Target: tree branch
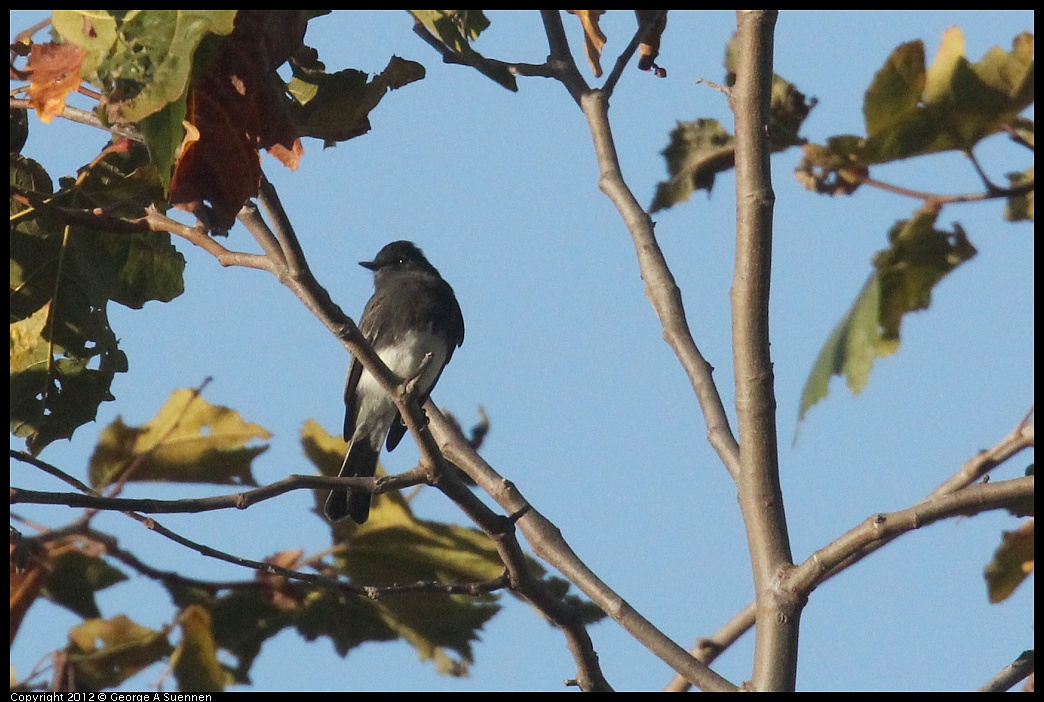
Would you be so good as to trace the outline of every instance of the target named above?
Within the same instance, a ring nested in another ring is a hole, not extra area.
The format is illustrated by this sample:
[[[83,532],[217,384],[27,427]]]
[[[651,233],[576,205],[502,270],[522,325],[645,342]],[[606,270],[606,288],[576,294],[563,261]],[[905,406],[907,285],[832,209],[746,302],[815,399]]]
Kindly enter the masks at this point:
[[[616,151],[608,114],[608,102],[600,91],[590,91],[583,96],[581,103],[593,140],[600,171],[599,187],[615,205],[631,235],[646,293],[662,325],[664,338],[674,351],[687,375],[699,403],[707,425],[708,440],[734,479],[739,475],[739,448],[731,430],[726,412],[712,375],[714,369],[701,354],[690,331],[680,289],[677,284],[656,239],[653,221],[638,202],[624,180]]]
[[[649,650],[693,683],[706,690],[729,691],[737,688],[701,663],[661,632],[589,569],[570,547],[557,527],[533,508],[513,484],[501,476],[480,456],[471,450],[458,428],[430,403],[427,407],[432,430],[438,438],[445,457],[458,466],[505,510],[516,518],[518,527],[537,556],[555,568]]]
[[[868,547],[879,547],[901,535],[951,517],[975,515],[985,511],[1008,508],[1021,501],[1034,498],[1034,475],[1010,480],[971,485],[949,494],[931,497],[915,505],[899,511],[872,515],[861,524],[814,553],[803,563],[795,567],[787,576],[784,584],[801,595],[809,594],[841,565],[850,566],[872,552]]]
[[[413,31],[442,57],[444,63],[449,64],[468,66],[485,73],[501,68],[515,75],[537,77],[549,77],[553,75],[551,68],[546,64],[516,63],[487,58],[475,52],[464,54],[457,53],[429,32],[422,22],[414,18]]]
[[[923,499],[911,507],[912,509],[933,499],[955,493],[967,487],[1024,449],[1033,446],[1032,408],[1011,432],[990,449],[979,453],[964,464],[960,469]],[[706,641],[732,644],[755,624],[755,603],[750,603],[712,636],[698,641],[691,652],[709,665],[725,647],[718,650],[708,649],[701,644]],[[873,541],[867,545],[852,543],[856,546],[830,570],[820,575],[812,587],[818,586],[843,572],[853,565],[901,535],[906,531]],[[683,691],[688,689],[687,681],[677,675],[665,689],[672,691]],[[819,550],[831,549],[836,541]],[[791,575],[797,574],[801,565],[791,571]],[[850,534],[860,527],[856,527],[845,534]]]
[[[125,137],[137,142],[143,142],[144,138],[138,130],[131,125],[121,124],[105,125],[93,112],[66,105],[59,116],[73,122],[97,128],[117,136]],[[28,99],[12,98],[10,102],[10,109],[32,109]]]
[[[601,89],[608,99],[612,94],[623,72],[640,45],[650,32],[667,12],[667,10],[657,10],[649,13],[645,20],[640,22],[635,34],[627,46],[618,57],[611,71]]]
[[[424,477],[424,482],[443,492],[481,529],[492,539],[505,566],[512,591],[530,603],[565,632],[568,644],[578,667],[577,679],[584,689],[599,690],[610,689],[597,664],[597,658],[578,612],[551,591],[545,583],[531,574],[514,532],[514,522],[495,513],[450,469],[430,431],[428,416],[438,411],[429,399],[426,406],[427,416],[417,402],[415,384],[395,376],[373,350],[355,324],[332,300],[327,292],[312,275],[300,244],[272,186],[268,184],[261,192],[262,203],[276,222],[275,234],[253,206],[245,207],[238,217],[266,250],[276,276],[342,343],[348,351],[362,363],[395,402],[402,418],[421,453],[421,465],[418,470]],[[471,451],[465,439],[460,448]]]
[[[774,194],[771,186],[769,125],[773,64],[773,34],[777,11],[741,10],[737,12],[738,32],[736,42],[738,55],[736,81],[730,92],[730,106],[735,114],[737,206],[736,259],[732,290],[733,346],[741,470],[738,483],[741,506],[749,544],[756,593],[757,623],[752,688],[759,691],[793,691],[796,683],[799,620],[803,603],[780,585],[780,577],[793,563],[779,479],[773,369],[770,352],[769,315]]]
[[[591,90],[577,67],[570,50],[559,10],[540,10],[549,46],[548,64],[553,72],[553,76],[563,84],[573,99],[579,105],[583,96]]]
[[[994,677],[977,691],[981,692],[1005,692],[1034,673],[1034,650],[1026,650],[1017,659],[1000,671]]]

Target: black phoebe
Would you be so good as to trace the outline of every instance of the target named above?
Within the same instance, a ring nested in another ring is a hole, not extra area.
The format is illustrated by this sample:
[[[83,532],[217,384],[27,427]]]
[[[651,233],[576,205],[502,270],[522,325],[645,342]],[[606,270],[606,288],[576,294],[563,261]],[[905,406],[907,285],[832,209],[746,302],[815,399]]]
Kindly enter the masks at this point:
[[[452,289],[414,244],[408,241],[395,241],[383,247],[374,260],[359,264],[374,272],[374,293],[366,305],[358,326],[384,363],[402,380],[414,377],[429,352],[432,357],[418,383],[418,399],[423,403],[455,351],[464,341],[464,323],[461,311]],[[357,359],[353,358],[349,366],[344,396],[346,408],[342,437],[350,444],[338,477],[370,477],[374,476],[382,442],[390,452],[398,445],[407,430],[393,401]],[[333,522],[349,517],[357,524],[365,523],[370,513],[371,493],[332,490],[325,505],[325,516]]]

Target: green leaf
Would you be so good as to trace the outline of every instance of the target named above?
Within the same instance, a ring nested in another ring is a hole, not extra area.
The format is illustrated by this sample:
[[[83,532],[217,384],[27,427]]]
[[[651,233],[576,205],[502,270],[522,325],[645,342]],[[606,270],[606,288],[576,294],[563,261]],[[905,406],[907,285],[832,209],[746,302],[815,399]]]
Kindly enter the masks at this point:
[[[421,64],[393,56],[384,70],[370,80],[364,72],[352,69],[331,73],[295,65],[293,78],[287,88],[296,101],[293,105],[292,113],[300,135],[323,139],[326,146],[362,135],[370,130],[369,114],[388,92],[423,78],[426,72]]]
[[[904,43],[895,49],[875,76],[864,97],[863,113],[868,137],[882,139],[916,116],[926,80],[925,69],[925,53],[923,41]]]
[[[51,561],[50,568],[44,588],[44,594],[55,603],[68,609],[85,619],[98,618],[102,615],[95,600],[95,593],[127,579],[123,573],[110,565],[102,558],[88,555],[77,549],[60,551]]]
[[[417,519],[401,495],[394,493],[379,496],[375,501],[368,521],[354,531],[338,561],[340,567],[354,582],[381,585],[419,581],[470,582],[492,579],[503,573],[504,566],[491,540],[480,531],[460,526]],[[477,639],[477,632],[499,609],[491,597],[479,598],[439,594],[410,594],[379,600],[377,610],[382,621],[416,649],[421,660],[433,660],[442,674],[464,675],[472,660],[471,642]]]
[[[1014,591],[1034,571],[1034,520],[1027,520],[1017,531],[1003,531],[1002,540],[989,564],[985,568],[984,576],[987,584],[990,603],[998,603],[1009,598]]]
[[[693,192],[703,189],[711,191],[716,175],[731,169],[735,166],[734,137],[716,119],[698,119],[690,122],[680,122],[671,133],[668,146],[661,152],[666,160],[669,179],[659,183],[649,212],[657,212],[688,200]],[[806,140],[799,136],[799,130],[817,101],[809,99],[787,80],[774,73],[771,96],[769,130],[772,152],[780,152],[792,146],[804,144]],[[736,55],[736,43],[734,37],[727,46],[725,60],[726,84],[730,86],[735,83]]]
[[[656,212],[688,200],[692,193],[701,189],[712,190],[716,174],[732,169],[735,163],[734,142],[732,135],[715,119],[699,119],[692,122],[680,122],[671,133],[669,145],[661,152],[665,157],[670,179],[659,184],[649,212]]]
[[[26,439],[30,451],[37,452],[54,440],[69,437],[80,426],[95,419],[99,403],[113,399],[110,389],[114,375],[127,370],[127,361],[108,322],[108,305],[111,300],[138,309],[148,300],[167,301],[182,293],[184,261],[165,233],[113,231],[104,230],[107,220],[99,219],[96,228],[64,226],[45,210],[28,207],[11,199],[10,270],[11,274],[11,432]],[[122,140],[106,149],[70,188],[55,194],[45,171],[29,159],[11,158],[11,184],[21,191],[60,206],[92,210],[101,206],[114,217],[140,217],[162,194],[154,169],[148,165],[145,150]]]
[[[161,109],[139,121],[138,126],[165,193],[169,192],[172,175],[186,132],[184,125],[187,114],[187,94],[170,102]]]
[[[489,22],[481,10],[409,10],[416,20],[421,24],[450,51],[460,57],[461,62],[474,68],[507,89],[517,92],[518,88],[515,77],[506,66],[498,62],[489,61],[470,46],[470,42],[474,40],[489,26]]]
[[[853,394],[858,394],[865,386],[875,358],[894,353],[897,347],[882,340],[878,318],[880,299],[879,279],[872,273],[849,311],[833,330],[820,352],[806,381],[799,405],[799,421],[803,419],[808,410],[828,395],[830,379],[835,375],[844,375]]]
[[[69,663],[73,668],[78,691],[95,691],[115,687],[150,665],[171,655],[172,648],[163,632],[138,625],[123,614],[109,619],[90,619],[69,631],[69,643],[66,649]]]
[[[251,473],[252,460],[266,450],[267,446],[246,446],[256,439],[266,440],[272,435],[260,425],[246,422],[233,409],[209,404],[192,390],[175,390],[168,401],[154,419],[141,427],[126,426],[119,417],[103,430],[90,461],[89,472],[92,487],[102,487],[114,481],[133,464],[134,470],[128,475],[131,481],[160,481],[242,485],[257,485]]]
[[[204,38],[211,34],[226,35],[232,32],[236,10],[165,10],[93,11],[57,10],[52,15],[53,26],[64,38],[87,51],[80,76],[100,87],[106,96],[109,121],[136,122],[159,111],[185,94],[193,70],[193,57]]]
[[[926,309],[930,306],[932,290],[939,281],[955,268],[975,256],[977,252],[959,225],[954,225],[954,232],[946,232],[933,228],[939,211],[926,207],[909,220],[899,221],[889,233],[890,248],[875,254],[874,261],[880,286],[880,302],[879,319],[883,338],[898,343],[902,317],[909,312]]]
[[[930,305],[932,289],[946,274],[975,255],[976,251],[958,225],[952,233],[934,229],[938,211],[926,207],[911,219],[898,222],[889,233],[890,247],[874,256],[876,270],[872,273],[849,311],[834,329],[821,350],[807,379],[799,405],[799,422],[809,409],[828,394],[830,379],[835,375],[844,375],[851,393],[858,395],[865,386],[875,359],[894,353],[899,348],[901,320],[909,312],[925,309]]]
[[[293,624],[300,635],[310,642],[324,636],[330,639],[339,656],[345,656],[354,648],[364,643],[393,641],[399,638],[398,634],[382,617],[378,603],[362,597],[317,588],[306,593],[299,609],[294,613]]]
[[[278,609],[262,589],[236,589],[217,599],[210,607],[213,635],[216,644],[236,657],[237,663],[232,672],[236,682],[240,684],[250,684],[249,671],[264,643],[292,624],[293,616],[291,612]]]
[[[1034,97],[1033,79],[1034,75],[1033,36],[1027,33],[1016,36],[1010,53],[994,47],[976,64],[966,59],[964,38],[960,28],[954,27],[944,32],[939,49],[930,66],[925,66],[925,48],[920,40],[903,44],[895,49],[875,76],[865,95],[863,110],[867,137],[847,136],[830,138],[824,146],[804,151],[807,164],[828,171],[844,168],[854,169],[948,150],[969,151],[981,140],[1016,123],[1018,114],[1032,104]]]
[[[101,402],[113,399],[109,389],[115,373],[126,371],[127,362],[108,323],[105,297],[93,294],[95,270],[81,265],[85,259],[96,255],[90,243],[67,228],[63,228],[37,211],[12,201],[12,224],[10,236],[11,277],[11,372],[10,417],[12,433],[26,439],[29,450],[35,454],[55,439],[70,437],[77,427],[93,420]],[[17,156],[11,160],[11,185],[42,198],[49,196],[49,180],[37,164]]]

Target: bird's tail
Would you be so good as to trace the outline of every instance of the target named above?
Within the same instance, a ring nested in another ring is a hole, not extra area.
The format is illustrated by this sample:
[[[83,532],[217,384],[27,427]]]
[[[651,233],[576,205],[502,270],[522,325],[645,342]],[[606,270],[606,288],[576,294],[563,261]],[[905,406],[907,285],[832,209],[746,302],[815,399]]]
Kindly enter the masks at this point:
[[[324,512],[329,520],[335,522],[348,518],[359,525],[368,519],[372,495],[367,492],[339,490],[332,490],[326,502]],[[371,477],[375,475],[379,451],[372,448],[366,440],[352,442],[339,473],[339,477]]]

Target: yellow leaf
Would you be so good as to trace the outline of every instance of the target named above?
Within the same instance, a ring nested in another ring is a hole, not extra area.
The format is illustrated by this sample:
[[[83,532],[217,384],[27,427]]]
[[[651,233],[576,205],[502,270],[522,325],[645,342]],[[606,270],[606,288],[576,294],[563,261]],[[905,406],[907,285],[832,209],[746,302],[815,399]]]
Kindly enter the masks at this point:
[[[195,391],[182,389],[174,391],[165,405],[151,421],[140,427],[127,426],[119,417],[103,431],[90,461],[90,478],[94,487],[110,484],[123,472],[134,467],[127,479],[139,481],[165,481],[256,485],[250,469],[252,460],[268,446],[247,446],[251,441],[269,439],[272,435],[261,425],[244,421],[240,414],[231,408],[210,404]]]
[[[217,646],[213,635],[211,614],[204,608],[198,605],[192,605],[183,610],[178,618],[182,631],[182,638],[171,659],[171,664],[179,683],[179,690],[187,692],[218,692],[223,691],[226,676],[217,658]]]
[[[997,603],[1007,599],[1014,591],[1034,570],[1034,520],[1026,521],[1017,531],[1003,532],[1002,541],[994,555],[993,559],[986,567],[984,575],[987,582],[990,602]]]
[[[952,83],[954,74],[965,55],[965,42],[963,33],[959,27],[954,26],[949,28],[943,33],[940,45],[934,59],[926,72],[926,76],[923,99],[926,104],[936,103],[942,97],[952,92]]]

